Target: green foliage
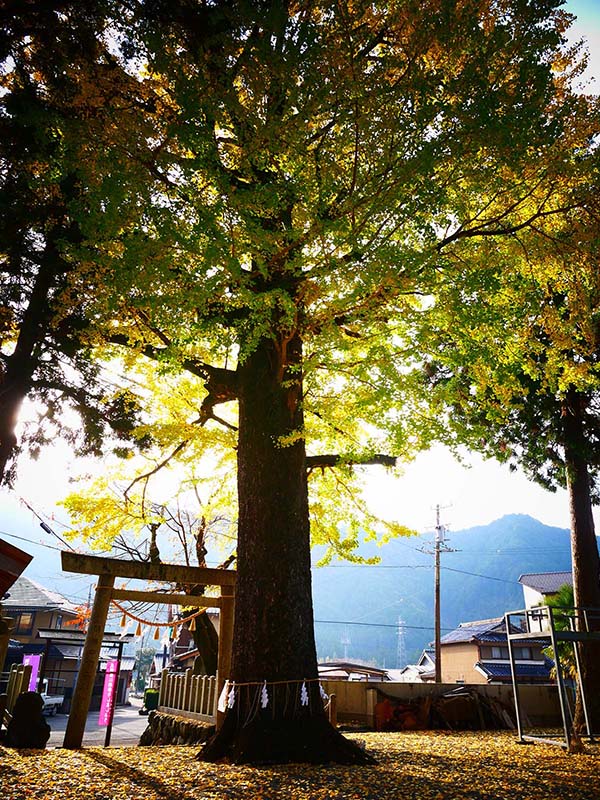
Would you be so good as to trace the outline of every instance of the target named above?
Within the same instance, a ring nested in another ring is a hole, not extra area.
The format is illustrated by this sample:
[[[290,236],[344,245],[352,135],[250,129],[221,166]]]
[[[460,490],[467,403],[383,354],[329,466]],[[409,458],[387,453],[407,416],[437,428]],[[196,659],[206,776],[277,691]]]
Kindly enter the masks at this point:
[[[157,652],[156,648],[148,647],[144,647],[136,651],[135,655],[136,661],[136,670],[135,691],[139,692],[145,689],[152,663]],[[148,692],[157,692],[157,690],[147,689]]]
[[[220,387],[210,368],[234,370],[263,337],[285,340],[295,331],[303,337],[304,427],[279,439],[282,448],[304,439],[309,455],[335,451],[347,465],[384,451],[405,457],[434,440],[485,441],[498,453],[509,451],[490,431],[516,397],[525,397],[524,382],[538,379],[531,354],[523,376],[523,356],[532,340],[530,326],[517,328],[506,346],[499,339],[515,321],[538,319],[540,276],[530,285],[531,226],[540,222],[550,229],[584,181],[573,154],[584,150],[595,121],[586,100],[570,93],[568,79],[578,53],[560,51],[567,18],[553,2],[504,8],[490,1],[477,9],[429,1],[418,6],[363,3],[335,12],[326,4],[283,7],[218,3],[194,10],[185,3],[121,8],[113,29],[122,54],[111,63],[124,85],[135,70],[137,117],[126,119],[119,140],[102,139],[102,150],[87,151],[84,239],[69,251],[79,262],[95,264],[106,277],[92,301],[95,315],[111,323],[100,335],[153,357],[161,378],[191,368],[199,378],[182,379],[174,394],[192,406],[191,399],[236,399]],[[349,553],[361,526],[371,536],[376,522],[359,503],[343,501],[354,482],[350,467],[334,476],[311,473],[313,539]],[[158,448],[151,456],[156,464],[185,441],[177,456],[197,465],[203,448],[219,453],[215,419],[192,421],[169,403],[169,414],[146,430]],[[429,351],[436,354],[427,367],[435,372],[427,387],[410,375],[410,365],[421,364]],[[466,407],[488,394],[486,410],[465,424]],[[516,298],[529,297],[530,313],[516,315]],[[347,525],[346,542],[338,541],[341,518]],[[550,467],[543,474],[548,484],[557,477]],[[536,435],[536,447],[542,452],[548,442]],[[476,379],[484,387],[475,395],[470,388]],[[518,444],[525,451],[525,426]]]
[[[550,490],[566,484],[565,446],[569,444],[588,465],[593,482],[597,479],[600,420],[598,416],[600,286],[597,267],[596,198],[596,153],[591,149],[584,158],[573,158],[570,186],[565,185],[563,204],[574,208],[552,218],[538,220],[530,231],[521,231],[495,244],[467,243],[447,253],[457,263],[452,282],[441,279],[435,293],[435,302],[424,316],[417,336],[423,359],[412,375],[415,387],[428,391],[432,404],[444,418],[450,442],[463,442],[516,468],[520,465],[533,478]],[[568,441],[564,422],[569,409],[581,416],[584,434],[580,441]]]
[[[74,175],[77,189],[62,201],[77,235],[59,240],[69,276],[63,293],[83,316],[86,347],[97,346],[94,357],[111,358],[129,348],[124,362],[136,382],[143,370],[152,389],[143,392],[129,373],[126,402],[120,385],[114,405],[121,410],[145,407],[145,419],[118,426],[120,434],[154,447],[123,485],[176,458],[203,477],[200,453],[209,451],[219,464],[234,444],[235,412],[216,416],[214,406],[236,400],[236,372],[261,341],[275,340],[284,365],[292,336],[301,337],[303,361],[285,374],[304,381],[302,405],[306,425],[278,437],[281,448],[305,441],[309,456],[332,450],[347,467],[336,477],[311,475],[323,491],[313,499],[313,536],[347,553],[362,526],[370,536],[376,528],[365,507],[341,503],[354,477],[349,466],[387,452],[405,458],[446,433],[448,404],[465,391],[460,365],[477,345],[475,375],[496,359],[510,377],[509,386],[496,379],[493,409],[520,390],[514,364],[489,345],[526,272],[521,243],[487,244],[555,217],[578,204],[566,182],[582,185],[575,159],[595,130],[591,104],[569,91],[569,73],[577,70],[577,52],[564,51],[562,36],[569,19],[554,2],[457,4],[443,0],[399,4],[358,2],[344,8],[327,4],[177,3],[125,4],[115,1],[94,7],[97,17],[69,13],[53,21],[62,73],[44,42],[41,17],[29,31],[43,80],[30,68],[27,81],[39,98],[51,96],[45,87],[63,75],[53,123],[43,127],[60,157],[45,160],[38,182],[55,193],[58,175]],[[463,383],[439,380],[429,399],[409,371],[439,339],[449,371],[456,365]],[[459,310],[493,309],[469,346],[474,325],[455,326]],[[158,413],[150,397],[161,380],[170,385],[181,407],[162,395],[168,414]],[[15,82],[28,59],[22,31],[14,35]],[[96,529],[112,514],[115,529],[125,521],[110,503],[95,516]],[[87,50],[72,54],[78,24],[86,31]],[[450,425],[453,441],[471,439],[467,424]],[[155,378],[138,362],[143,355],[154,360]],[[347,523],[347,542],[338,542],[340,517]],[[439,329],[456,335],[425,340],[425,334]],[[463,274],[457,269],[465,259],[473,266]],[[101,33],[109,26],[111,47]],[[97,419],[95,441],[103,433]]]
[[[40,4],[21,14],[6,13],[0,24],[0,57],[2,61],[0,113],[2,119],[0,195],[0,270],[2,274],[2,308],[0,324],[0,479],[9,482],[14,478],[16,455],[25,447],[34,455],[57,435],[63,435],[83,454],[100,454],[103,440],[112,434],[120,447],[131,444],[131,433],[141,412],[126,389],[113,385],[92,357],[90,343],[91,301],[104,274],[100,265],[72,259],[85,235],[86,198],[92,190],[88,158],[92,139],[105,139],[114,120],[114,109],[106,113],[107,92],[114,98],[123,87],[111,79],[110,55],[102,40],[105,4],[95,2],[79,8],[73,7],[60,14],[48,4]],[[16,442],[15,427],[22,402],[27,397],[36,402],[39,414],[22,433],[20,444]],[[76,410],[78,417],[64,413],[66,409]]]
[[[568,617],[572,617],[574,606],[574,594],[573,587],[569,584],[564,584],[557,593],[546,598],[545,605],[549,606],[554,612],[555,626],[558,631],[570,629]],[[577,670],[574,651],[574,645],[567,642],[562,642],[557,644],[558,653],[562,670],[564,675],[573,679],[577,679]],[[543,651],[556,662],[554,650],[550,647]],[[553,670],[554,677],[556,677],[556,666]]]

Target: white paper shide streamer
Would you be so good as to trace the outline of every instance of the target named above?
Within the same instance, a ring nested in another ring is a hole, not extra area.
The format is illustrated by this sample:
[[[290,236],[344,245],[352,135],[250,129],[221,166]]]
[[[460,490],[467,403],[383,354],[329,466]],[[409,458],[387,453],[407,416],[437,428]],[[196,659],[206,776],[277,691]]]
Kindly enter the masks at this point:
[[[236,697],[235,692],[235,682],[232,682],[230,688],[227,698],[227,708],[232,709],[234,706]]]
[[[301,704],[303,706],[308,706],[309,702],[309,698],[308,693],[305,682],[302,683],[300,698]]]
[[[269,702],[269,699],[266,680],[265,680],[262,688],[261,695],[261,706],[263,709],[267,707]]]
[[[225,712],[227,705],[227,697],[229,689],[229,682],[227,679],[224,684],[218,700],[217,710],[221,712]]]

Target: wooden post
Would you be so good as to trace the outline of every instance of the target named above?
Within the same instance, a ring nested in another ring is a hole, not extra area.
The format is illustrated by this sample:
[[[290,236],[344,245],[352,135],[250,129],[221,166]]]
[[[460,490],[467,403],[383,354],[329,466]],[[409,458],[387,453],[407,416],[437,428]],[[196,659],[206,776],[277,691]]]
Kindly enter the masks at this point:
[[[376,730],[375,708],[377,701],[377,689],[366,689],[366,707],[367,723],[372,730]]]
[[[83,651],[81,664],[72,700],[71,707],[63,744],[63,748],[76,749],[81,747],[99,659],[115,576],[106,574],[100,574],[96,589],[94,601]]]
[[[332,693],[329,697],[329,706],[328,715],[330,724],[334,727],[337,727],[337,697],[336,693]]]
[[[207,684],[206,697],[207,698],[203,706],[203,711],[202,713],[210,717],[216,717],[216,708],[218,700],[217,687],[217,676],[210,676],[204,683]]]
[[[169,676],[168,669],[163,668],[161,673],[161,677],[159,689],[159,699],[158,703],[159,707],[162,706],[169,706],[168,699],[169,684],[168,686]]]
[[[218,649],[218,679],[216,689],[216,697],[220,696],[224,684],[231,676],[231,668],[233,637],[234,609],[234,587],[230,585],[221,585],[221,592],[222,604],[220,610]],[[221,727],[224,717],[224,712],[217,711],[216,726],[217,730]]]
[[[49,651],[52,639],[50,638],[46,640],[40,666],[38,677],[37,691],[41,694],[43,691],[45,674]],[[53,694],[50,687],[48,684],[47,693],[49,694]]]
[[[13,664],[10,671],[6,695],[7,693],[6,710],[11,713],[16,700],[20,693],[28,691],[32,670],[31,664]]]
[[[193,674],[191,669],[187,669],[184,676],[183,699],[181,708],[184,710],[190,710],[191,704],[191,700],[192,678]]]
[[[8,647],[11,633],[14,627],[14,621],[8,617],[0,617],[0,673],[3,669]]]

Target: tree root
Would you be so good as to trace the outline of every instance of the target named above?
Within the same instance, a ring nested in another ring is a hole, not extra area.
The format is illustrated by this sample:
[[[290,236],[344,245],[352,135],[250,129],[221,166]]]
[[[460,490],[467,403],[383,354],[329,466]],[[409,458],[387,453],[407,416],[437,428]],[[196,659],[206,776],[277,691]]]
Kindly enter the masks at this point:
[[[229,763],[258,765],[292,763],[364,765],[377,763],[372,756],[332,727],[324,714],[306,715],[283,719],[274,719],[269,715],[258,715],[248,724],[242,724],[238,715],[233,710],[228,713],[220,730],[212,737],[198,754],[196,759],[210,762],[225,761]]]

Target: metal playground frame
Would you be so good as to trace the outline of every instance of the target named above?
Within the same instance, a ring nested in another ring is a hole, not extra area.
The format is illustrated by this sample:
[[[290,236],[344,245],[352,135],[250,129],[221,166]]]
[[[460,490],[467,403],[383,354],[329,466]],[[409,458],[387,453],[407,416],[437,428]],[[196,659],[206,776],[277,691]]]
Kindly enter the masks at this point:
[[[600,608],[587,608],[581,607],[568,609],[541,606],[522,610],[507,612],[505,618],[519,742],[542,742],[559,746],[569,749],[573,738],[573,728],[569,721],[570,709],[563,667],[561,662],[558,644],[565,642],[572,644],[575,660],[578,687],[580,691],[587,734],[590,742],[598,741],[598,732],[594,736],[590,714],[589,704],[581,674],[581,658],[582,648],[593,642],[600,642]],[[550,734],[533,735],[524,733],[515,655],[515,643],[544,640],[552,647],[556,666],[556,673],[564,736],[562,740]]]

